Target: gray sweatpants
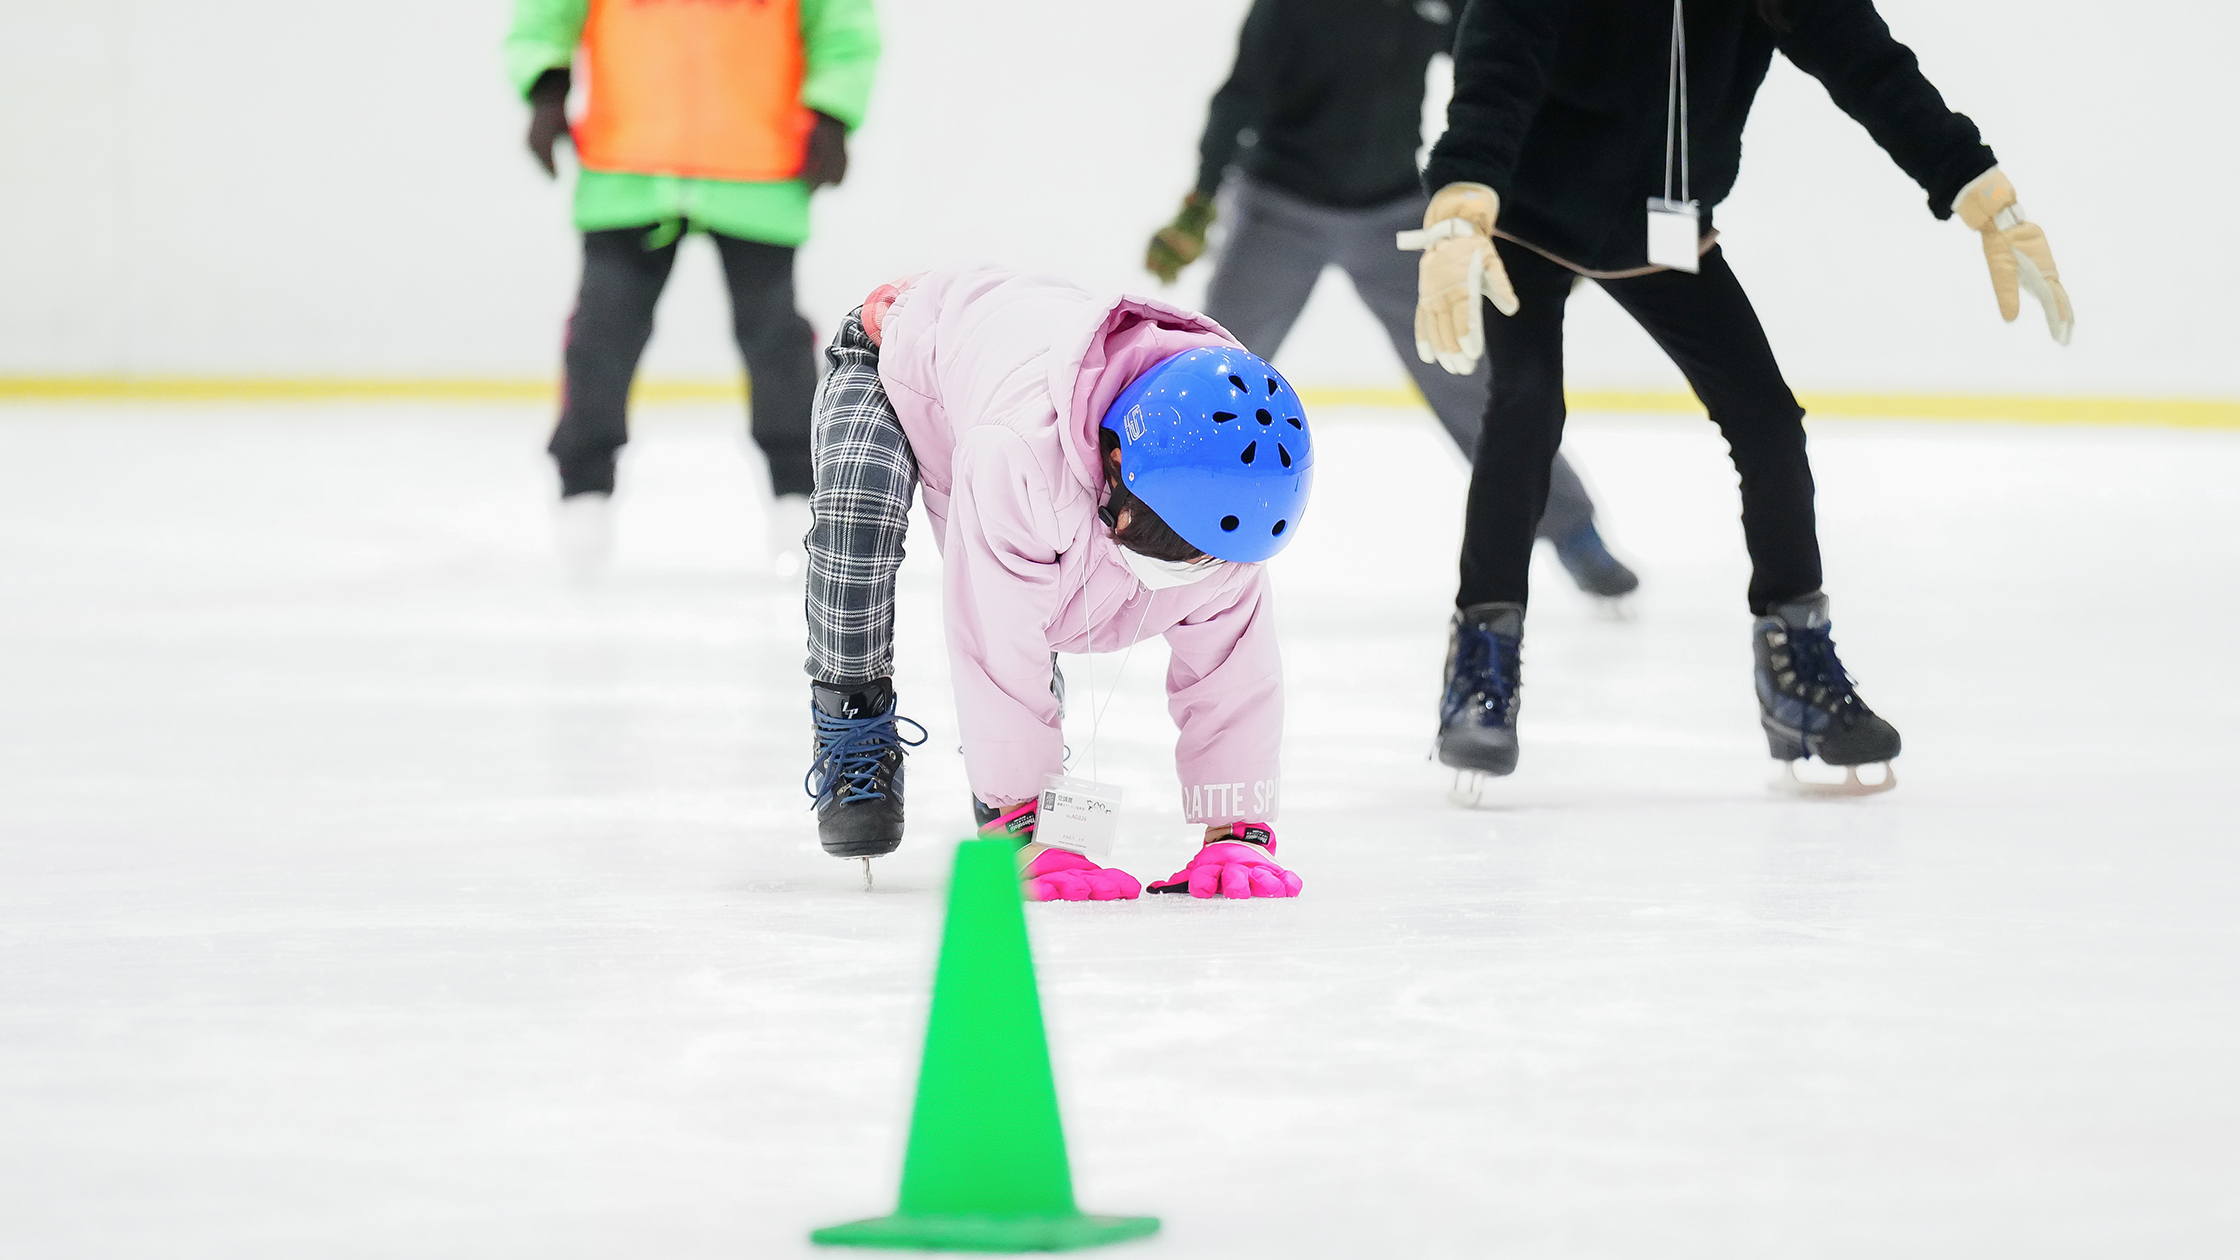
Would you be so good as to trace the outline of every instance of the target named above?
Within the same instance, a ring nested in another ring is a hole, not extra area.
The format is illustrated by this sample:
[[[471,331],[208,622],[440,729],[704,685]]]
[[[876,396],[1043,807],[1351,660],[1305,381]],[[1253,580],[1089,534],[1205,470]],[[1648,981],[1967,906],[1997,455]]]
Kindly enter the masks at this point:
[[[1402,362],[1466,459],[1474,459],[1490,390],[1489,368],[1484,360],[1470,376],[1457,376],[1417,358],[1414,336],[1418,256],[1395,248],[1395,233],[1420,227],[1427,200],[1417,195],[1359,210],[1321,207],[1240,174],[1230,184],[1229,230],[1207,293],[1205,313],[1225,327],[1255,354],[1272,360],[1291,329],[1326,265],[1339,266],[1386,331]],[[1553,462],[1549,499],[1537,531],[1541,538],[1562,539],[1594,521],[1594,506],[1580,478],[1559,451]]]

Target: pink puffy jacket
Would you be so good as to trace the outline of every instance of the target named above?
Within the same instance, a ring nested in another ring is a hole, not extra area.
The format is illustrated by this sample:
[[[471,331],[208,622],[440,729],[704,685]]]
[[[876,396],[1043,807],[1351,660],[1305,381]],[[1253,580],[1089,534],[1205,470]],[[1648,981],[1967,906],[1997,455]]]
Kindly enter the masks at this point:
[[[1110,652],[1157,634],[1170,646],[1169,708],[1180,732],[1176,755],[1186,818],[1191,822],[1274,821],[1277,809],[1283,686],[1265,566],[1233,563],[1196,584],[1152,592],[1136,581],[1097,515],[1104,493],[1097,429],[1108,405],[1142,370],[1189,347],[1238,344],[1209,318],[1148,299],[1093,295],[1061,279],[988,268],[934,271],[910,280],[878,323],[880,376],[917,456],[924,503],[944,560],[944,616],[970,785],[984,804],[1006,806],[1035,797],[1046,774],[1062,769],[1063,736],[1050,684],[1050,652]]]

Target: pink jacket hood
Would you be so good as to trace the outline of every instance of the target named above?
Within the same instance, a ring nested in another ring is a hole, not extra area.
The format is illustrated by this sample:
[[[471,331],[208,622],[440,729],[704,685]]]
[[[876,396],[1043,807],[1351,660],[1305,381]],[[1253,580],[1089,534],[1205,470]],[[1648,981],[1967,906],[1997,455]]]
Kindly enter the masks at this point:
[[[880,375],[917,459],[925,506],[943,555],[945,620],[970,783],[986,805],[1012,804],[1037,794],[1044,774],[1062,769],[1063,743],[1051,681],[1050,652],[1115,651],[1143,638],[1164,635],[1172,653],[1167,682],[1186,815],[1193,821],[1274,820],[1283,695],[1265,566],[1234,564],[1193,585],[1150,592],[1134,578],[1097,514],[1105,493],[1097,431],[1112,400],[1143,371],[1167,357],[1198,346],[1237,346],[1233,338],[1204,316],[1143,297],[1092,294],[1058,278],[980,267],[930,272],[909,282],[881,321]]]

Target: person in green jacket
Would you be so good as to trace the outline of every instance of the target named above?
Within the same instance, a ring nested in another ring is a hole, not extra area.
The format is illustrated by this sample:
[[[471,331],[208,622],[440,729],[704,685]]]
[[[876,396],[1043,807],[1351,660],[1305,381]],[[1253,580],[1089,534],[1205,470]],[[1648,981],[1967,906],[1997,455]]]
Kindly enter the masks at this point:
[[[817,377],[814,334],[795,304],[793,253],[808,238],[810,194],[846,175],[848,134],[865,114],[880,48],[872,0],[517,0],[504,54],[509,80],[531,106],[528,147],[549,174],[557,174],[553,149],[568,136],[580,161],[573,215],[584,242],[582,282],[567,328],[562,411],[548,449],[559,466],[561,549],[579,573],[598,569],[611,547],[611,503],[618,450],[627,440],[627,397],[682,235],[704,231],[718,248],[730,294],[734,331],[751,383],[751,434],[768,459],[773,491],[772,563],[784,577],[798,571],[811,487],[810,416]],[[589,75],[588,101],[571,128],[566,107],[579,55]]]

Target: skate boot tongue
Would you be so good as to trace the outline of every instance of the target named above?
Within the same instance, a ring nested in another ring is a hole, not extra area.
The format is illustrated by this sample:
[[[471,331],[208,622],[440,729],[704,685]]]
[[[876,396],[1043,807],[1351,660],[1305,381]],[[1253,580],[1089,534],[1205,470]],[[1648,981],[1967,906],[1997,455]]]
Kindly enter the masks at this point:
[[[820,711],[832,716],[853,719],[879,716],[886,712],[893,704],[893,690],[891,680],[880,679],[866,684],[835,685],[819,681],[812,683],[813,701]]]
[[[1774,606],[1766,616],[1794,629],[1822,629],[1830,624],[1828,599],[1822,592],[1817,591]]]
[[[1508,602],[1495,602],[1466,606],[1459,611],[1459,619],[1463,624],[1499,635],[1520,638],[1525,611],[1523,604]]]

